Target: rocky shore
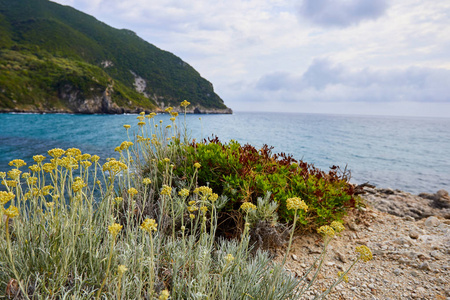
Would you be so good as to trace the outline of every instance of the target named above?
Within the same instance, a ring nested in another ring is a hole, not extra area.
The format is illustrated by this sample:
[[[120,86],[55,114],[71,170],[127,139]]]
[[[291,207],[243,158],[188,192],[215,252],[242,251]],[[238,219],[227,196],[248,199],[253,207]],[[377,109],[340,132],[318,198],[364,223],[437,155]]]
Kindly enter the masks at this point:
[[[355,211],[345,219],[347,229],[331,242],[325,263],[317,281],[307,293],[306,299],[311,299],[331,285],[337,277],[338,272],[346,269],[357,256],[354,250],[356,246],[365,245],[372,249],[374,259],[366,263],[360,262],[356,264],[349,274],[349,283],[341,282],[326,299],[367,299],[371,300],[404,299],[450,299],[450,217],[450,200],[447,192],[442,190],[432,194],[414,195],[397,190],[368,188],[362,196],[366,203],[366,207]],[[322,244],[321,238],[314,233],[297,237],[286,266],[295,276],[302,276],[320,252]]]

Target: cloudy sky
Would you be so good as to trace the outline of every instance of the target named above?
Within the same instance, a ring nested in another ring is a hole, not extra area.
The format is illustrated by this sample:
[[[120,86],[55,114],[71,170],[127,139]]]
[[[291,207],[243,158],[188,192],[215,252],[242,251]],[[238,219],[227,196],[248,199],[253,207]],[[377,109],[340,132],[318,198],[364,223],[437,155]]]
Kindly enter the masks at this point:
[[[227,105],[236,111],[265,111],[323,113],[436,116],[450,117],[450,1],[434,0],[188,0],[53,0],[59,3],[72,6],[114,27],[131,29],[144,39],[162,49],[172,52],[194,67],[204,77],[213,83],[215,90],[224,100]]]

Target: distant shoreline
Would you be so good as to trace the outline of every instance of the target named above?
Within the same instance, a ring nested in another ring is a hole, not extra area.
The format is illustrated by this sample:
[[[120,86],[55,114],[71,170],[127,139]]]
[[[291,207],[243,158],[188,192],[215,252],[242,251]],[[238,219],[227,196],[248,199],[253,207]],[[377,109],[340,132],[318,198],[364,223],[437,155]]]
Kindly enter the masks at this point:
[[[158,110],[152,111],[139,108],[135,110],[124,109],[120,112],[77,112],[65,110],[36,110],[8,109],[0,108],[0,113],[5,114],[61,114],[94,115],[117,115],[138,114],[142,112],[148,114],[153,112],[159,114],[166,114],[165,110]],[[186,111],[187,114],[233,114],[233,110],[229,108],[223,109],[213,109],[198,107],[194,108]],[[184,110],[175,108],[172,110],[180,113],[184,113]]]

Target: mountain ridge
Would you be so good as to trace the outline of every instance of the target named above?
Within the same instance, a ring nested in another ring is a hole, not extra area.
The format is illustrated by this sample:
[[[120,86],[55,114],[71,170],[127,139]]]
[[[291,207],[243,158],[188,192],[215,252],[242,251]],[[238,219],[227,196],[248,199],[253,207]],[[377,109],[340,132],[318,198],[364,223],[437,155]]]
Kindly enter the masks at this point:
[[[148,111],[163,111],[166,106],[176,106],[185,99],[192,103],[189,112],[206,113],[228,113],[232,112],[214,91],[212,84],[205,79],[193,68],[178,57],[147,42],[128,29],[115,29],[96,19],[69,6],[65,6],[46,0],[0,0],[0,112],[15,111],[95,113],[118,113]]]

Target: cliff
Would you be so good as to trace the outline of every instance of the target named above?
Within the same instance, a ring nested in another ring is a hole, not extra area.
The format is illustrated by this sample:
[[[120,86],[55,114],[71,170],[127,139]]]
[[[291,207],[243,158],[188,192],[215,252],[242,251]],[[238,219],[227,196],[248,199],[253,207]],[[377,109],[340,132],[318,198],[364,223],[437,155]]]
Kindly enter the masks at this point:
[[[222,100],[214,91],[213,86],[188,64],[178,57],[143,40],[130,30],[113,28],[80,11],[45,0],[0,0],[0,112],[62,112],[85,113],[118,113],[148,111],[161,111],[168,106],[178,106],[180,102],[186,99],[192,103],[192,112],[201,113],[231,113]]]

